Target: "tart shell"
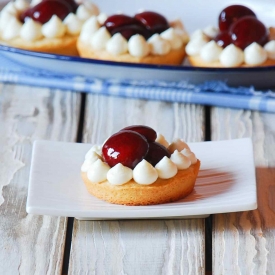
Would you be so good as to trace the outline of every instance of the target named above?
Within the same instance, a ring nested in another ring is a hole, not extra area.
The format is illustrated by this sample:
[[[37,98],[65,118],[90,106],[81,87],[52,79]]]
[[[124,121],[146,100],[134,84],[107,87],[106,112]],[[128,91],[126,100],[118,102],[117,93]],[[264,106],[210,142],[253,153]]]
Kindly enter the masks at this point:
[[[181,65],[185,56],[185,44],[179,49],[175,50],[171,50],[168,54],[164,55],[154,55],[150,54],[144,57],[134,57],[128,53],[115,56],[109,53],[105,50],[95,50],[89,45],[85,43],[78,39],[77,44],[77,48],[80,56],[86,58],[90,58],[94,59],[114,61],[119,62],[142,63],[150,64],[169,65]]]
[[[42,52],[56,54],[75,56],[79,56],[76,45],[77,41],[77,36],[66,35],[60,38],[45,38],[45,37],[36,41],[26,41],[19,37],[12,39],[8,41],[1,40],[0,43],[4,45],[10,46],[22,49],[27,50],[38,52]]]
[[[92,183],[87,177],[87,173],[82,172],[81,175],[88,191],[93,195],[98,198],[112,203],[132,206],[143,205],[151,205],[171,202],[179,200],[190,194],[193,190],[200,166],[200,162],[198,159],[196,163],[192,165],[187,169],[183,170],[179,170],[177,174],[173,178],[167,179],[162,179],[158,178],[157,181],[149,185],[141,185],[132,180],[123,185],[117,186],[112,185],[107,181],[99,183]]]
[[[219,61],[211,62],[206,62],[198,55],[196,56],[188,56],[188,60],[191,65],[196,67],[221,68],[229,68],[222,65]],[[267,59],[264,63],[257,65],[251,65],[243,64],[240,66],[236,66],[239,67],[259,67],[270,66],[274,66],[275,64],[275,60]]]

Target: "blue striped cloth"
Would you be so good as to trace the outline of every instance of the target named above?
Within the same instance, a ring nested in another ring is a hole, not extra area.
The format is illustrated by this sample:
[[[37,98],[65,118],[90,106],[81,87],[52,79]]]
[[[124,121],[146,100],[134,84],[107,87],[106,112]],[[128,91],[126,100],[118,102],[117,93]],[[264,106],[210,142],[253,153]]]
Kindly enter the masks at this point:
[[[106,95],[153,100],[207,105],[234,108],[262,111],[265,112],[275,112],[275,92],[270,90],[266,91],[258,91],[251,87],[244,87],[234,88],[227,86],[224,82],[216,81],[207,82],[202,85],[193,85],[185,81],[174,82],[138,81],[130,81],[106,80],[68,75],[58,75],[49,71],[34,69],[27,67],[8,59],[0,54],[0,81],[7,83],[14,83],[44,87],[54,88]]]

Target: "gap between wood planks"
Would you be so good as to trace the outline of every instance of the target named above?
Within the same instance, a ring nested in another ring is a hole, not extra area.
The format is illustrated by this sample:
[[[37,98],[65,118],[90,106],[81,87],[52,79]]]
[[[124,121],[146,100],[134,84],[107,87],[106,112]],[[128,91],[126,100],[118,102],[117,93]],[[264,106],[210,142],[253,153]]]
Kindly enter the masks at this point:
[[[74,218],[72,217],[68,217],[67,227],[66,234],[64,251],[63,262],[62,270],[62,274],[68,274],[69,263],[70,255],[71,245],[73,230]],[[80,110],[78,126],[76,140],[77,143],[81,143],[83,139],[83,134],[84,120],[86,104],[86,95],[85,93],[81,93],[81,97]]]
[[[205,270],[208,275],[212,274],[212,215],[205,219]],[[69,263],[70,257],[71,243],[73,231],[74,217],[68,217],[65,244],[63,260],[62,273],[64,275],[68,274]],[[83,139],[83,134],[84,120],[86,104],[86,94],[81,92],[81,100],[79,120],[77,132],[76,142],[81,143]],[[205,132],[204,141],[211,141],[211,106],[205,106],[204,119],[205,117],[204,124]]]

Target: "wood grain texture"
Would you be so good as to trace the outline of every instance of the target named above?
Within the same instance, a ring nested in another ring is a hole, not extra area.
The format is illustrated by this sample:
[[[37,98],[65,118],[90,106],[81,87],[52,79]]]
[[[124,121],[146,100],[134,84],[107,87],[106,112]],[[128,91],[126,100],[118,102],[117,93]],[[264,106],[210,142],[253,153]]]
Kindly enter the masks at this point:
[[[204,219],[194,219],[192,220],[139,220],[117,221],[81,221],[75,220],[74,225],[70,259],[69,274],[140,274],[144,275],[177,274],[205,274],[204,261]],[[102,144],[107,137],[124,127],[134,124],[144,124],[152,127],[162,134],[170,141],[174,138],[181,137],[188,141],[199,141],[203,139],[203,109],[198,106],[149,101],[125,99],[95,95],[88,95],[84,129],[84,141],[94,143]]]
[[[254,211],[249,211],[236,213],[215,215],[213,229],[213,273],[218,275],[245,274],[251,274],[255,275],[264,274],[275,274],[275,206],[274,202],[275,190],[275,114],[271,114],[255,112],[214,108],[212,114],[212,140],[219,140],[247,137],[251,137],[253,141],[256,170],[258,197],[258,209]]]
[[[26,203],[32,146],[34,139],[46,139],[68,141],[74,141],[76,136],[80,101],[80,95],[53,90],[10,85],[0,85],[0,205],[0,274],[61,274],[67,219],[54,217],[27,215],[26,210]]]

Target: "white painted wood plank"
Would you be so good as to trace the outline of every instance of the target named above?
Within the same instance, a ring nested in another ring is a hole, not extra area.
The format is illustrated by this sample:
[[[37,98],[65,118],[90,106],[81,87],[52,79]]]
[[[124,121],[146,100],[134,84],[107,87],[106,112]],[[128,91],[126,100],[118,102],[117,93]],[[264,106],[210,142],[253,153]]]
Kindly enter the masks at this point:
[[[28,215],[25,210],[32,148],[32,144],[35,139],[46,139],[68,141],[73,141],[76,137],[80,100],[80,95],[62,91],[11,85],[0,85],[0,202],[0,274],[6,275],[25,274],[61,274],[67,219],[45,216],[38,216]]]
[[[147,220],[117,221],[100,221],[88,222],[75,220],[74,225],[70,259],[69,274],[140,274],[144,275],[177,274],[205,274],[204,264],[205,260],[204,251],[204,219],[194,219],[192,220]],[[86,118],[84,133],[84,141],[101,144],[108,136],[126,126],[136,124],[144,124],[152,127],[166,136],[169,141],[176,137],[181,137],[188,141],[199,141],[203,139],[203,109],[199,106],[117,98],[94,95],[88,95]]]
[[[275,115],[273,114],[215,108],[212,114],[212,136],[213,140],[217,140],[247,137],[252,137],[254,148],[254,155],[256,168],[258,197],[258,209],[254,211],[216,215],[214,216],[213,239],[213,274],[221,274],[225,275],[238,274],[251,274],[255,275],[264,274],[275,274],[275,206],[274,202],[275,192]]]

